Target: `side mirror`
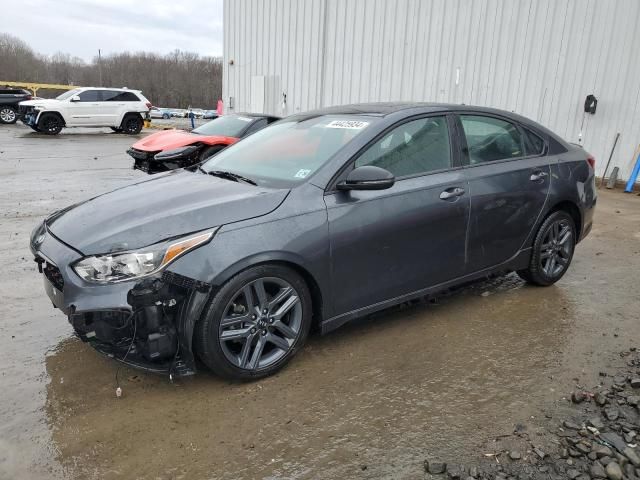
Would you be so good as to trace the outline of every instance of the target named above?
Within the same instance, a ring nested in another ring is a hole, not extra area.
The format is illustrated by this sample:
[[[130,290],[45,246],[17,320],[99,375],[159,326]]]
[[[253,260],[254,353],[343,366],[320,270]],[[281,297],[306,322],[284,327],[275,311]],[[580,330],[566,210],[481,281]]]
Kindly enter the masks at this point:
[[[79,102],[80,100],[80,96],[78,95],[73,95],[75,96],[71,97],[70,101],[73,102]]]
[[[395,178],[392,173],[382,168],[374,166],[362,166],[356,168],[349,173],[345,181],[337,185],[337,189],[342,190],[380,190],[387,189],[393,186],[395,182]]]

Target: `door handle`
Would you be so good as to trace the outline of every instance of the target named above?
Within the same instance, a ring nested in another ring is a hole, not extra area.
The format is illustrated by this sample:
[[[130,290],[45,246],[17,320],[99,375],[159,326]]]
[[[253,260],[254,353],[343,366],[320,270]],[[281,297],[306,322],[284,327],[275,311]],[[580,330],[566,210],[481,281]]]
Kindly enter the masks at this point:
[[[447,189],[442,192],[441,193],[439,197],[442,200],[447,200],[458,197],[462,196],[465,192],[464,188],[458,187],[454,187]]]
[[[549,173],[542,171],[536,171],[530,176],[530,180],[533,181],[537,181],[542,180],[549,175],[547,174]]]

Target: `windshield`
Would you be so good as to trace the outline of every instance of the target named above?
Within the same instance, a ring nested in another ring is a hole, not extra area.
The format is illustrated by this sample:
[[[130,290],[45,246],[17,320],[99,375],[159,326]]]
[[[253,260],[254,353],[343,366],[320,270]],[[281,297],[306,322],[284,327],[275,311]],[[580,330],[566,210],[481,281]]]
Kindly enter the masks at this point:
[[[325,115],[301,120],[299,119],[283,120],[261,130],[222,151],[202,166],[206,172],[219,170],[232,172],[249,178],[260,184],[278,187],[289,187],[302,182],[310,176],[340,149],[378,119],[373,117],[350,115]]]
[[[244,130],[255,118],[238,115],[225,115],[203,125],[193,130],[192,133],[203,135],[213,135],[235,137],[239,137]]]
[[[80,89],[72,89],[74,90],[70,90],[56,97],[57,100],[65,100],[79,93]]]

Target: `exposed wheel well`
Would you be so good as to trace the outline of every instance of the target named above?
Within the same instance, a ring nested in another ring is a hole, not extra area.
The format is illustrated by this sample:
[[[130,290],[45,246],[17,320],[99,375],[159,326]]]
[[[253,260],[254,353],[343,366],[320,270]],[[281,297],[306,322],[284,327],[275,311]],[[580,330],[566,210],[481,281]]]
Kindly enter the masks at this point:
[[[563,201],[554,206],[549,212],[549,214],[558,211],[564,211],[568,213],[572,218],[575,225],[578,239],[582,230],[582,219],[581,214],[579,209],[573,202],[569,201]]]
[[[319,325],[323,318],[322,313],[322,294],[318,284],[313,276],[305,269],[299,265],[291,262],[277,260],[279,261],[267,262],[268,263],[279,264],[290,268],[294,270],[303,277],[309,289],[311,295],[313,312],[313,326],[319,326]]]
[[[138,117],[141,119],[143,119],[142,114],[141,114],[137,112],[128,112],[123,115],[122,120],[123,121],[129,117],[134,116]]]
[[[66,127],[66,123],[63,116],[58,112],[54,111],[44,111],[46,112],[42,112],[38,118],[38,123],[47,115],[53,115],[58,117],[61,121],[64,127],[65,125]]]

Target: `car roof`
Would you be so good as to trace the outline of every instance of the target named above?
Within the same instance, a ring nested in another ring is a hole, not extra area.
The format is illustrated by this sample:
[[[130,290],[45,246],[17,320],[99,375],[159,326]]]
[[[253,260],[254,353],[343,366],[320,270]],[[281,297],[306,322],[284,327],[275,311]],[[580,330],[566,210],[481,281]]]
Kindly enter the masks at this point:
[[[380,116],[385,116],[405,110],[420,109],[425,112],[434,111],[432,112],[463,110],[469,110],[511,116],[518,115],[511,112],[494,108],[460,104],[429,102],[383,102],[361,103],[335,106],[331,106],[295,115],[296,116],[314,116],[326,114],[358,114]]]
[[[272,120],[278,120],[282,118],[280,117],[266,114],[258,113],[242,112],[238,112],[236,113],[228,114],[231,115],[242,116],[256,118],[264,118]]]
[[[78,87],[74,87],[74,89],[87,90],[110,90],[128,92],[133,92],[140,93],[141,91],[142,90],[128,89],[130,88],[120,87],[121,88],[115,87],[84,87],[76,86]]]
[[[565,145],[566,143],[561,137],[535,121],[510,111],[495,108],[462,104],[427,102],[412,102],[399,101],[395,102],[384,102],[362,103],[326,107],[315,110],[292,115],[287,117],[298,121],[323,115],[363,115],[383,117],[403,111],[412,110],[411,115],[418,114],[444,112],[462,112],[483,113],[505,117],[515,122],[535,128]]]

